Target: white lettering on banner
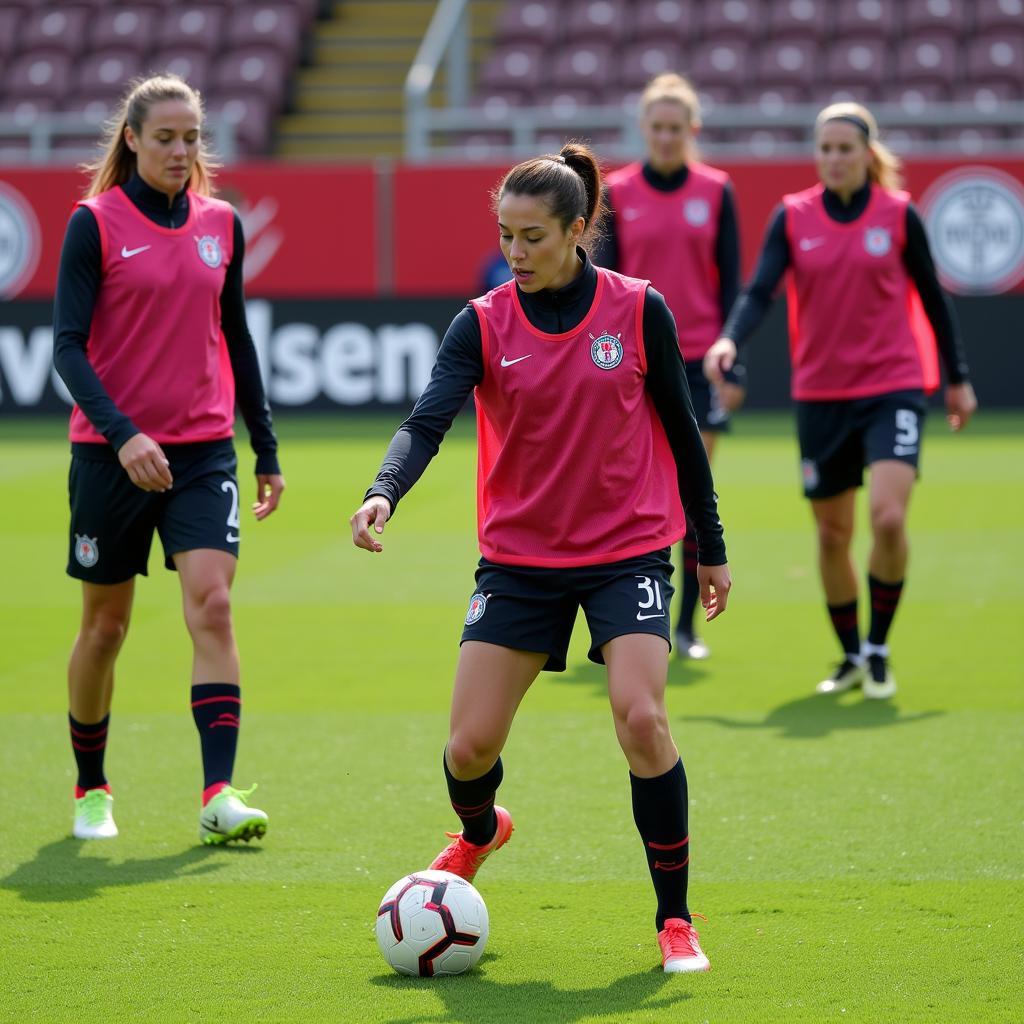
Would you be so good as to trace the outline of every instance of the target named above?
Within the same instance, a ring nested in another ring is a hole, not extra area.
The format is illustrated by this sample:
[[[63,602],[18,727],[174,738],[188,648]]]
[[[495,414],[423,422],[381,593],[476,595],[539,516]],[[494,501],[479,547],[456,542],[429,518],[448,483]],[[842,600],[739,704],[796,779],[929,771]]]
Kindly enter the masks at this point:
[[[0,368],[14,404],[21,406],[32,406],[38,404],[43,395],[49,377],[51,378],[56,392],[64,401],[71,401],[66,388],[52,369],[52,327],[36,327],[31,331],[27,343],[21,330],[17,328],[5,327],[0,329]],[[0,391],[0,403],[4,397]]]
[[[375,357],[372,332],[362,324],[344,323],[331,328],[324,334],[321,347],[322,375],[323,388],[328,397],[342,405],[355,405],[364,404],[372,399],[374,392],[374,380],[372,374]]]
[[[437,335],[432,328],[419,322],[403,325],[382,325],[378,330],[380,345],[379,375],[377,397],[382,403],[400,402],[408,398],[417,398],[428,382],[438,347]],[[408,386],[405,370],[408,365]]]
[[[316,398],[320,390],[316,361],[317,328],[309,324],[296,323],[283,326],[275,331],[270,339],[269,380],[268,391],[271,404],[296,405],[306,404]]]

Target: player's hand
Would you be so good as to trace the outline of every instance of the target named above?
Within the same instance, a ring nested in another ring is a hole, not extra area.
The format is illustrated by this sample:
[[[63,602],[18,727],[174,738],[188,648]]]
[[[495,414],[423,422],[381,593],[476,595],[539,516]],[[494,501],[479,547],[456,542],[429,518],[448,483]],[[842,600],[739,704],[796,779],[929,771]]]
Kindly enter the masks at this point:
[[[716,390],[720,404],[727,412],[731,414],[739,410],[745,401],[746,389],[740,385],[723,379],[722,383],[717,385]]]
[[[140,432],[131,437],[118,451],[118,459],[134,485],[145,491],[152,492],[164,492],[172,488],[173,480],[168,461],[160,445],[150,437]]]
[[[252,510],[257,521],[263,520],[279,507],[281,495],[286,486],[283,476],[279,474],[256,474],[257,490],[257,499],[252,506]]]
[[[951,384],[946,387],[945,400],[947,412],[947,420],[954,433],[966,427],[978,405],[973,386],[968,382],[960,384]]]
[[[713,566],[698,565],[697,573],[700,590],[700,602],[706,613],[706,621],[710,621],[725,612],[732,582],[728,564]]]
[[[703,371],[705,376],[712,384],[720,387],[724,382],[724,373],[734,366],[737,354],[736,344],[732,339],[721,337],[715,341],[705,354],[703,362]]]
[[[372,552],[382,552],[383,546],[370,532],[371,524],[376,535],[382,533],[392,511],[390,502],[381,495],[373,495],[365,502],[350,519],[354,545]]]

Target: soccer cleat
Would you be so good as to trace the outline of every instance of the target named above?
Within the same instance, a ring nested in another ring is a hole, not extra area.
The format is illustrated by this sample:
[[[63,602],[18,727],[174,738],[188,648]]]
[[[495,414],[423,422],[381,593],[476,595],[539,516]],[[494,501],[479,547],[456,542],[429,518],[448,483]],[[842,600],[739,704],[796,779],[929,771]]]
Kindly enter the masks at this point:
[[[827,694],[843,692],[862,683],[866,677],[863,663],[853,662],[848,655],[837,666],[830,676],[817,684],[816,689],[817,694]]]
[[[863,680],[863,694],[866,699],[886,699],[894,695],[897,689],[896,682],[889,669],[887,659],[884,655],[876,654],[869,654],[868,659],[868,671]]]
[[[247,806],[247,800],[257,786],[253,785],[249,790],[241,791],[227,785],[202,808],[199,825],[199,835],[202,842],[208,845],[220,845],[236,840],[248,842],[253,838],[261,838],[265,835],[268,824],[268,816],[263,810]]]
[[[113,797],[105,788],[88,789],[82,797],[75,799],[75,814],[73,828],[73,837],[81,839],[103,839],[116,837],[119,833],[112,815]]]
[[[496,804],[494,808],[497,821],[497,828],[494,836],[488,844],[477,845],[464,840],[461,833],[445,833],[454,840],[439,854],[429,866],[431,870],[447,871],[457,875],[467,881],[472,882],[481,865],[490,854],[508,842],[514,829],[513,823],[509,812]]]
[[[692,924],[681,918],[670,918],[665,921],[664,927],[657,935],[662,954],[663,968],[666,973],[684,973],[710,971],[710,962],[700,947],[698,934]]]
[[[683,630],[678,630],[675,635],[675,646],[676,656],[681,659],[700,660],[706,660],[710,655],[710,650],[702,639]]]

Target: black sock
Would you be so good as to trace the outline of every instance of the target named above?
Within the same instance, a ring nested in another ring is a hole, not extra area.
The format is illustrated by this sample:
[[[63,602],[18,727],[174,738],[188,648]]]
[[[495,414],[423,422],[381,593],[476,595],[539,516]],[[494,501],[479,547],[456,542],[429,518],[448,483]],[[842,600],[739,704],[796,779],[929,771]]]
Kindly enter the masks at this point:
[[[676,632],[683,632],[691,636],[695,635],[693,622],[696,608],[700,597],[700,589],[697,573],[698,560],[696,541],[688,525],[682,546],[683,580],[680,613]]]
[[[900,580],[894,583],[884,583],[869,573],[868,577],[871,605],[870,625],[868,639],[869,643],[879,646],[884,646],[899,602],[904,582]]]
[[[630,773],[634,821],[642,839],[658,902],[656,925],[659,932],[668,918],[680,918],[691,921],[687,905],[689,842],[687,823],[688,793],[685,773],[681,758],[667,773],[653,778],[641,778]]]
[[[846,655],[860,656],[860,639],[857,610],[857,599],[850,602],[838,605],[827,604],[828,610],[834,630]]]
[[[497,821],[494,811],[495,794],[503,778],[503,769],[500,757],[489,771],[479,778],[471,780],[458,780],[451,773],[445,756],[443,762],[445,776],[452,806],[463,825],[463,839],[475,845],[486,845],[494,836],[497,829]]]
[[[84,790],[102,787],[108,783],[103,768],[109,719],[109,713],[101,721],[91,724],[80,723],[69,713],[69,723],[72,747],[78,770],[77,787]]]
[[[194,720],[200,736],[204,778],[204,790],[216,783],[231,781],[237,745],[241,708],[240,687],[234,684],[220,683],[194,684],[191,689],[191,705]]]

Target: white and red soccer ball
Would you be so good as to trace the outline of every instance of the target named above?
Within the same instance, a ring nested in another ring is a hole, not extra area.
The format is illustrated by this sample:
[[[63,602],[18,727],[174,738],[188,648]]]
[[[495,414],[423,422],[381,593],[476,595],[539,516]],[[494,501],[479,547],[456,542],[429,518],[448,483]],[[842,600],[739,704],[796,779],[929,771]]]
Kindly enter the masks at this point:
[[[485,903],[473,885],[453,873],[425,869],[400,879],[385,894],[378,910],[376,932],[379,948],[389,964],[401,974],[426,977],[461,974],[473,967],[482,955],[489,931],[488,914]]]

